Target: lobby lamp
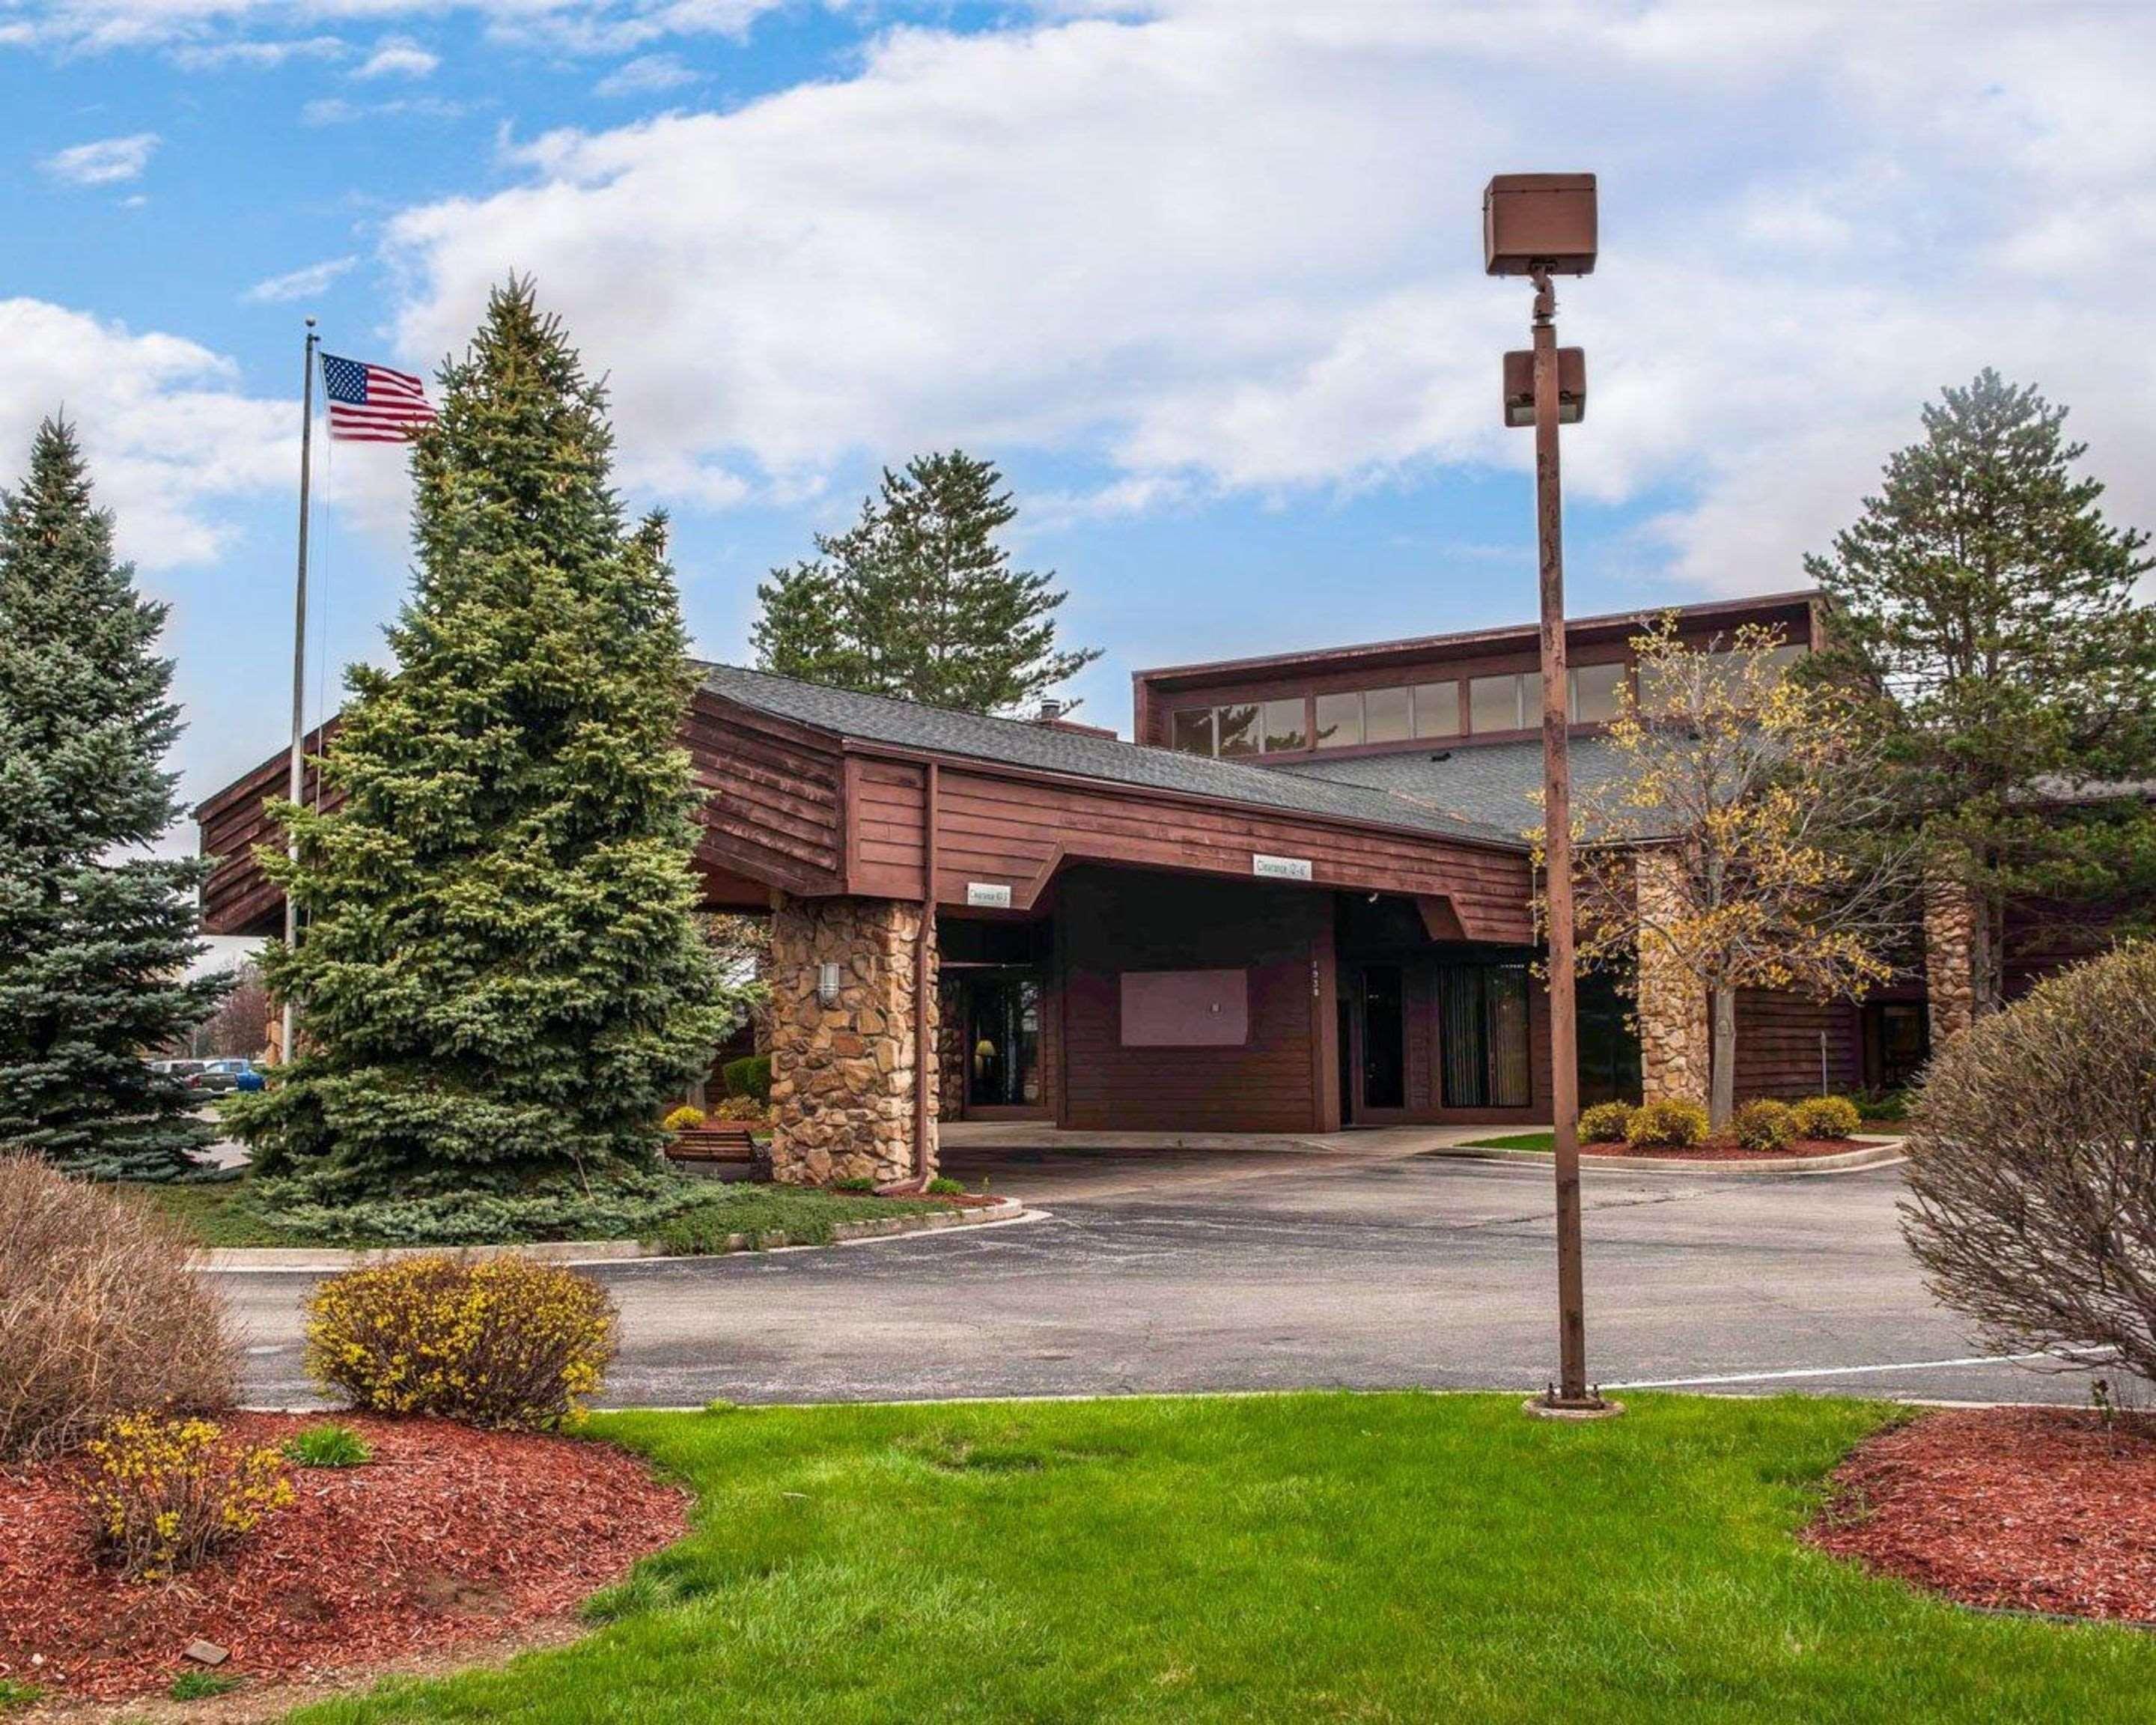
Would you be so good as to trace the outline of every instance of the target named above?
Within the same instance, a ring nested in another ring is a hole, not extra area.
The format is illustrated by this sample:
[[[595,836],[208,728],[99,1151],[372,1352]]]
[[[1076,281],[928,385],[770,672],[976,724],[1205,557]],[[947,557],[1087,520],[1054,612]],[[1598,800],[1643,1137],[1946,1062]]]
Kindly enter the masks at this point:
[[[1567,655],[1563,587],[1558,426],[1583,418],[1587,393],[1584,350],[1556,347],[1553,275],[1591,274],[1598,249],[1597,186],[1593,174],[1503,174],[1491,179],[1483,196],[1485,268],[1490,275],[1527,277],[1534,285],[1530,348],[1506,353],[1502,367],[1503,417],[1507,426],[1534,428],[1539,578],[1546,878],[1559,1315],[1559,1378],[1528,1404],[1529,1411],[1558,1417],[1594,1417],[1617,1411],[1587,1381],[1578,1137],[1578,1054],[1571,852]]]

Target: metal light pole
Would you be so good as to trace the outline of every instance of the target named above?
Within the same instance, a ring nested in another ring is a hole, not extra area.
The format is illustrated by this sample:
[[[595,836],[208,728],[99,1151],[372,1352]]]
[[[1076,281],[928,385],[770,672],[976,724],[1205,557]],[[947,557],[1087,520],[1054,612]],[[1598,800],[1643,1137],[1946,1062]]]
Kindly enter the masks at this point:
[[[1531,349],[1505,356],[1505,416],[1507,425],[1532,424],[1535,433],[1544,775],[1545,861],[1559,1314],[1560,1377],[1552,1393],[1532,1404],[1538,1411],[1586,1415],[1614,1409],[1591,1390],[1587,1378],[1578,1116],[1578,1060],[1568,747],[1568,682],[1563,584],[1559,426],[1584,415],[1584,353],[1557,347],[1552,275],[1590,273],[1597,249],[1595,186],[1593,175],[1498,176],[1491,182],[1483,200],[1486,270],[1492,275],[1522,275],[1534,284]]]

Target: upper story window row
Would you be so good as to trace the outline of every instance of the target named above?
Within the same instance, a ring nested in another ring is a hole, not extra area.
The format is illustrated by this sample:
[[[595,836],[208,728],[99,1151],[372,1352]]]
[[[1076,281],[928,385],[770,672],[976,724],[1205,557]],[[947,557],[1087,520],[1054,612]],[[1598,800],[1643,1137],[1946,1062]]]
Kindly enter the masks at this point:
[[[1528,732],[1541,723],[1542,680],[1538,672],[1529,672],[1272,698],[1256,701],[1177,707],[1169,711],[1169,746],[1178,752],[1232,758]],[[1605,724],[1618,716],[1621,691],[1630,685],[1633,667],[1626,662],[1575,666],[1568,672],[1568,711],[1573,724]],[[1775,658],[1786,665],[1806,650],[1794,644],[1780,649]],[[1643,691],[1643,704],[1651,709],[1665,705],[1651,687]]]

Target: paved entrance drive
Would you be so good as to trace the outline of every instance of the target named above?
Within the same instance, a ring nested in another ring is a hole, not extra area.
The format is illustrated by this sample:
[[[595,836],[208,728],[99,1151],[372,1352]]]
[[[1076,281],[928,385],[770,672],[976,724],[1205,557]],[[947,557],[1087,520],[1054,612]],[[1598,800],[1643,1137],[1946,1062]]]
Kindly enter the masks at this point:
[[[1373,1132],[1304,1149],[952,1150],[953,1172],[1027,1199],[1046,1214],[1007,1224],[826,1249],[602,1268],[623,1312],[623,1349],[607,1399],[654,1404],[1363,1386],[1536,1389],[1553,1373],[1554,1247],[1548,1169],[1410,1154],[1393,1136]],[[1929,1299],[1894,1224],[1899,1168],[1794,1177],[1589,1169],[1585,1199],[1590,1371],[1605,1386],[1650,1381],[1739,1394],[1785,1390],[1994,1399],[2085,1400],[2087,1380],[1985,1360],[1964,1324]],[[239,1273],[220,1278],[250,1337],[249,1396],[280,1404],[302,1400],[298,1309],[311,1277]]]

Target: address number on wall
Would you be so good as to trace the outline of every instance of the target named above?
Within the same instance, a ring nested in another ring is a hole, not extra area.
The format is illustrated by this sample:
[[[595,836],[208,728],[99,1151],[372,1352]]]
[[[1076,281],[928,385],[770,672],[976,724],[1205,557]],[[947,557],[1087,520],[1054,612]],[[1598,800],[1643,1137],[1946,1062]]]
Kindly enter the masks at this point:
[[[1252,860],[1252,874],[1259,877],[1305,881],[1312,880],[1312,867],[1311,860],[1254,853]]]

